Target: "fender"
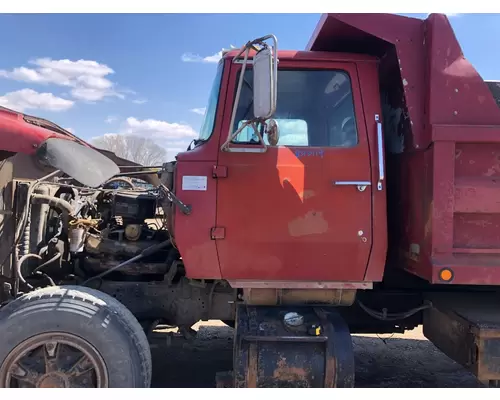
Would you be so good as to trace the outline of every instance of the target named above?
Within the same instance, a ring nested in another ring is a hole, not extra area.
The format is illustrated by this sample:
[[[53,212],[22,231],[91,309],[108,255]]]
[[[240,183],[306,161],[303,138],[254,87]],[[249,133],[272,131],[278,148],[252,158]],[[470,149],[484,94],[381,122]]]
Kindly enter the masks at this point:
[[[76,139],[64,133],[66,131],[47,121],[33,117],[28,116],[0,106],[0,150],[11,153],[21,153],[30,155],[34,154],[41,144],[49,138]],[[49,126],[53,125],[50,130],[41,126]],[[89,146],[85,142],[78,140],[81,144]],[[2,159],[6,158],[10,155],[2,155]],[[60,133],[53,130],[51,129],[57,129]]]

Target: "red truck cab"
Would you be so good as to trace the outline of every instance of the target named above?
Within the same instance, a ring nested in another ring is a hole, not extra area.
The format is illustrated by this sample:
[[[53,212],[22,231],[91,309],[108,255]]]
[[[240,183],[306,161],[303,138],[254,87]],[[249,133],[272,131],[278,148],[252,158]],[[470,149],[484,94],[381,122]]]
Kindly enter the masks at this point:
[[[499,208],[493,198],[496,188],[500,110],[492,92],[463,54],[446,17],[433,14],[426,20],[389,15],[351,14],[329,15],[322,18],[305,51],[278,51],[277,107],[273,116],[281,131],[278,145],[268,145],[264,152],[255,152],[251,129],[246,128],[229,144],[233,151],[222,148],[231,133],[252,116],[251,68],[247,67],[233,126],[231,122],[242,60],[234,60],[238,50],[227,52],[219,66],[200,138],[195,148],[178,156],[176,192],[184,201],[193,204],[193,215],[185,216],[178,212],[175,217],[176,237],[183,254],[188,274],[196,278],[222,277],[236,287],[340,287],[367,288],[382,280],[385,270],[391,267],[403,269],[432,283],[477,284],[500,284],[500,270],[496,262],[500,233],[496,219]],[[190,187],[189,180],[203,182],[202,189]],[[351,122],[350,142],[345,136]]]
[[[235,131],[241,123],[251,118],[252,96],[252,69],[247,69],[234,124],[231,128],[231,117],[242,63],[232,62],[238,51],[234,50],[226,54],[219,66],[199,143],[194,149],[178,156],[176,193],[184,202],[193,203],[193,213],[188,216],[177,213],[175,223],[176,238],[183,254],[188,273],[198,277],[223,277],[236,286],[284,285],[291,287],[334,287],[345,281],[350,285],[366,287],[382,278],[387,244],[386,227],[385,182],[380,182],[381,191],[377,188],[380,175],[379,162],[384,156],[378,153],[377,118],[381,111],[377,79],[378,62],[374,57],[351,54],[319,52],[284,51],[278,53],[279,62],[277,108],[273,117],[279,125],[280,137],[277,146],[268,146],[265,152],[220,150],[231,130]],[[254,150],[261,146],[252,141],[252,130],[246,127],[231,144],[231,149]],[[185,181],[203,178],[206,186],[201,190],[194,190]],[[194,225],[198,226],[198,240],[182,233]],[[209,247],[213,257],[206,257]]]

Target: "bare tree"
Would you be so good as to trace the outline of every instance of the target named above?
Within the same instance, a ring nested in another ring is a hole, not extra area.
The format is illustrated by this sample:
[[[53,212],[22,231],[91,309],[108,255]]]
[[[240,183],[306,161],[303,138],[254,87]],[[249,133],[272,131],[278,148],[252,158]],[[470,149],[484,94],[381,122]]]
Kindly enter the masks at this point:
[[[118,156],[145,166],[157,165],[166,162],[167,156],[167,150],[157,144],[151,139],[138,136],[128,135],[108,134],[93,140],[92,143],[96,147],[113,152]]]

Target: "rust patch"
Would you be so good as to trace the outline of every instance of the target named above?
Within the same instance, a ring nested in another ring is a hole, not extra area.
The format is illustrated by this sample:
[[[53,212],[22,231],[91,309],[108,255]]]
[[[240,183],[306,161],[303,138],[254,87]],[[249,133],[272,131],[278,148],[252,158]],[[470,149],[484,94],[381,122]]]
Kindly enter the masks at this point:
[[[273,373],[273,378],[279,381],[284,382],[295,382],[293,383],[304,381],[302,382],[307,382],[307,371],[303,368],[288,366],[285,358],[281,356],[277,363],[277,367]]]
[[[327,232],[328,228],[328,223],[323,216],[323,212],[309,211],[305,216],[297,218],[289,222],[288,227],[289,234],[294,237],[298,237],[316,234],[321,234]]]
[[[252,343],[249,345],[248,360],[247,375],[246,379],[248,388],[257,388],[257,369],[258,365],[257,364],[258,360],[257,347],[257,343]]]
[[[336,387],[336,376],[337,370],[336,365],[336,361],[334,357],[328,357],[326,358],[325,379],[325,387],[328,388],[332,388]]]

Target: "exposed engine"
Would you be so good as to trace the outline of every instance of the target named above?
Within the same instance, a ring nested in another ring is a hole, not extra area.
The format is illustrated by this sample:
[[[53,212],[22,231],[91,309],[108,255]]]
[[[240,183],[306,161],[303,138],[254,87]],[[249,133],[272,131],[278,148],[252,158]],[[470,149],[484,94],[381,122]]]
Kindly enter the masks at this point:
[[[16,250],[17,256],[17,271],[21,282],[29,285],[36,284],[33,280],[44,279],[51,283],[71,280],[79,284],[91,279],[97,279],[129,280],[163,280],[173,262],[180,258],[167,229],[167,216],[170,203],[157,188],[148,189],[134,186],[124,187],[108,185],[95,189],[75,186],[58,181],[34,184],[18,183],[18,204],[29,198],[29,203],[17,208],[22,229]],[[23,212],[30,214],[23,220]]]

